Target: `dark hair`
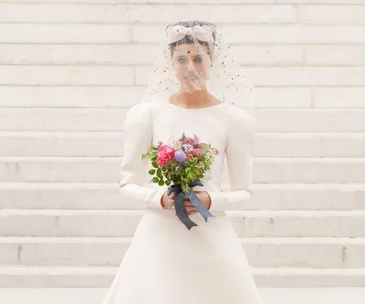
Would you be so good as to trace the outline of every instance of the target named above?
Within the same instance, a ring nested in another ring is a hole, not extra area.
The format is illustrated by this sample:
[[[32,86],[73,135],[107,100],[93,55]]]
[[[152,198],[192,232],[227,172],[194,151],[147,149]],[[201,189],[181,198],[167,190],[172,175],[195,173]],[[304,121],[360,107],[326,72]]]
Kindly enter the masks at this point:
[[[216,27],[216,25],[208,22],[194,20],[192,21],[181,21],[167,26],[166,29],[171,26],[180,25],[191,28],[198,25],[202,26],[205,25],[210,25],[208,26]],[[184,44],[193,44],[194,42],[194,38],[190,35],[188,35],[178,41],[171,43],[167,46],[169,46],[171,57],[177,45]],[[209,50],[211,54],[211,57],[214,53],[214,45],[210,45],[205,41],[198,40],[199,43],[203,46],[205,45]],[[214,30],[213,32],[213,38],[215,42],[216,36]]]

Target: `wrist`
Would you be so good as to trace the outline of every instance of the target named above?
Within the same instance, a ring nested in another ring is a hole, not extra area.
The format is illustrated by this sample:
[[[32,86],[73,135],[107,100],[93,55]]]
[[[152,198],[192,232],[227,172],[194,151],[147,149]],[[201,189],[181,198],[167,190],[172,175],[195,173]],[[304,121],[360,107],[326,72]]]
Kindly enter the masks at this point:
[[[212,202],[210,194],[206,191],[206,194],[209,202],[209,206],[206,208],[208,209],[212,208],[211,207]]]
[[[160,199],[160,205],[162,209],[166,209],[166,206],[165,206],[163,201],[164,199],[165,194],[163,194]]]

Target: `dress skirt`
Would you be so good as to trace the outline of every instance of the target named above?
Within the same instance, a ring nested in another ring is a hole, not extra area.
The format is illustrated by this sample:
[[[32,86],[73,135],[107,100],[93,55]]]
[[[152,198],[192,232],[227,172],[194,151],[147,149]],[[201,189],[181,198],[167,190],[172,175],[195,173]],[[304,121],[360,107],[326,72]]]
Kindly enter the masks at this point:
[[[156,208],[148,208],[139,223],[129,247],[122,261],[112,284],[102,304],[264,304],[257,288],[244,251],[239,239],[228,218],[223,211],[211,212],[216,216],[208,218],[207,223],[198,212],[189,216],[198,226],[188,230],[176,215],[174,209],[165,210]]]

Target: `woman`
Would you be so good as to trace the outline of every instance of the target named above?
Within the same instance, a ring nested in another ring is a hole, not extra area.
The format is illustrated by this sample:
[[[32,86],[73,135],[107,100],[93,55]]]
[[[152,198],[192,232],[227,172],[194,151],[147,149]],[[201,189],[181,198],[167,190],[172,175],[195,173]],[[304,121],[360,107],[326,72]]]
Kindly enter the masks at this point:
[[[230,56],[231,52],[221,41],[214,24],[189,20],[170,25],[166,29],[166,36],[160,58],[156,58],[154,72],[143,102],[132,107],[127,113],[124,131],[124,154],[121,170],[120,193],[124,201],[142,204],[146,209],[103,304],[250,304],[263,304],[256,286],[243,248],[224,211],[242,209],[242,204],[251,199],[252,169],[252,157],[255,129],[254,120],[250,113],[252,86],[247,85],[247,77],[233,65],[234,61]],[[145,160],[141,161],[141,155],[160,140],[166,143],[170,137],[180,137],[184,131],[187,136],[195,134],[204,142],[209,143],[220,151],[213,163],[209,182],[193,188],[199,199],[215,215],[206,222],[189,200],[185,198],[185,205],[190,217],[198,226],[188,230],[177,217],[174,207],[173,194],[167,196],[167,186],[160,187],[151,183],[146,183],[151,165]],[[225,156],[229,173],[230,191],[221,192],[221,184]],[[233,106],[239,100],[240,107]]]

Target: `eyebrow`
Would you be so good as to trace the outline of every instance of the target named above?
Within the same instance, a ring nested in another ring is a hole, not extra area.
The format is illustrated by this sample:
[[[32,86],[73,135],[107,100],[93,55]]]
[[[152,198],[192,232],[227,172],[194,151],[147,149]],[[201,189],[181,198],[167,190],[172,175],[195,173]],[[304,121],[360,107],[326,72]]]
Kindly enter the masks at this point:
[[[179,55],[176,57],[180,58],[184,58],[188,56],[186,55]],[[198,55],[194,55],[193,58],[197,57],[201,57],[203,55],[196,54]]]

